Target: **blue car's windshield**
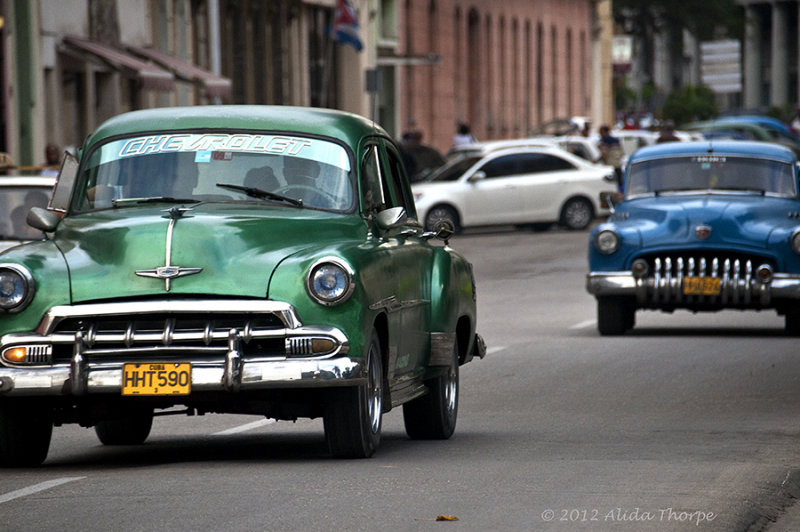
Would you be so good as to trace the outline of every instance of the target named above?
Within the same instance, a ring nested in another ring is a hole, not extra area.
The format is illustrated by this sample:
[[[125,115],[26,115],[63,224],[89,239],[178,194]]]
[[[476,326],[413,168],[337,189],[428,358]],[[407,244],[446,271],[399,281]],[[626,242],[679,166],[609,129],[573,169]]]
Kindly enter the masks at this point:
[[[321,139],[282,135],[198,132],[140,136],[115,140],[96,148],[82,168],[72,210],[83,212],[100,209],[163,201],[194,202],[207,201],[263,201],[276,202],[289,206],[314,208],[337,211],[350,211],[355,204],[355,192],[348,153],[341,145]]]
[[[625,192],[627,197],[648,194],[652,194],[718,191],[750,191],[766,195],[793,196],[797,194],[794,167],[788,163],[767,159],[705,154],[701,155],[674,157],[648,160],[632,163],[629,169]]]

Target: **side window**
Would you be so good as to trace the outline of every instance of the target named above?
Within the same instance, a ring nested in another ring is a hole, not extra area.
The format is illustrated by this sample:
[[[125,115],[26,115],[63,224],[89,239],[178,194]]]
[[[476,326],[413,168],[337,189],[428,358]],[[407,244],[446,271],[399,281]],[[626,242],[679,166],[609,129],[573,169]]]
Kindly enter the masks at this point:
[[[485,172],[487,178],[493,178],[511,176],[519,173],[517,161],[518,157],[515,155],[508,155],[506,156],[502,156],[492,160],[483,165],[480,169]]]
[[[534,173],[549,172],[563,170],[571,170],[575,168],[571,163],[559,157],[547,154],[523,154],[520,158],[521,173]]]
[[[378,155],[377,146],[373,145],[367,149],[361,163],[361,188],[363,208],[367,211],[382,211],[385,207],[384,191],[382,184],[380,161]]]
[[[400,154],[387,146],[386,152],[388,169],[385,174],[389,191],[393,197],[392,206],[401,206],[405,208],[409,218],[416,218],[416,211],[412,193],[410,187],[403,171],[404,166]]]

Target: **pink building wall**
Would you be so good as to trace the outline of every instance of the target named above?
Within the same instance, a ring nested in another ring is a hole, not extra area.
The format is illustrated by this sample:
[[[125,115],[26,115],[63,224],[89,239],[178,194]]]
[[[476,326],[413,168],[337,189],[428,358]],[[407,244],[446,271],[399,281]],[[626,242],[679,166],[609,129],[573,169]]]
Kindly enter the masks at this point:
[[[400,54],[417,57],[432,53],[441,58],[439,63],[430,65],[407,65],[399,68],[400,125],[403,130],[421,130],[424,135],[423,141],[444,152],[449,149],[457,124],[463,121],[470,125],[475,136],[482,140],[523,137],[538,124],[552,119],[591,114],[591,56],[592,0],[491,0],[399,0],[401,27],[407,28],[400,38]]]

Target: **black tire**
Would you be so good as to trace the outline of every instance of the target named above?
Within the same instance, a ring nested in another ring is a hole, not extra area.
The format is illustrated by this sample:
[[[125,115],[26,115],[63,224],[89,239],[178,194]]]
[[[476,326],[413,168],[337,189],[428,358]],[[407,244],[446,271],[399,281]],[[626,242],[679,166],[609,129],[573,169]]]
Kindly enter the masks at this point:
[[[95,431],[101,443],[105,445],[140,445],[146,440],[150,433],[152,426],[153,418],[153,414],[152,410],[145,410],[141,412],[127,413],[124,415],[99,421],[95,426]]]
[[[627,298],[619,297],[601,297],[597,299],[597,316],[598,330],[600,334],[605,336],[622,335],[628,330],[633,328],[635,324],[635,306],[634,302]]]
[[[800,308],[788,308],[785,314],[785,331],[788,336],[800,336]]]
[[[584,198],[572,198],[566,202],[562,209],[559,223],[566,228],[572,230],[579,230],[586,229],[591,223],[594,218],[594,210],[590,201]]]
[[[46,408],[26,405],[22,400],[0,400],[0,467],[33,467],[41,465],[46,460],[52,435],[53,423],[49,412]]]
[[[427,212],[425,219],[425,229],[428,231],[434,231],[438,222],[445,221],[450,222],[455,232],[460,232],[459,218],[457,212],[452,207],[444,205],[436,205]]]
[[[447,369],[446,373],[427,382],[429,393],[403,405],[403,413],[405,428],[409,437],[413,439],[448,439],[454,432],[456,426],[458,410],[459,380],[458,345],[455,345],[451,364]]]
[[[330,454],[339,458],[367,458],[373,455],[379,446],[382,426],[384,380],[383,375],[383,364],[381,347],[377,333],[373,332],[367,356],[367,383],[356,387],[349,387],[331,390],[323,415],[325,435]]]

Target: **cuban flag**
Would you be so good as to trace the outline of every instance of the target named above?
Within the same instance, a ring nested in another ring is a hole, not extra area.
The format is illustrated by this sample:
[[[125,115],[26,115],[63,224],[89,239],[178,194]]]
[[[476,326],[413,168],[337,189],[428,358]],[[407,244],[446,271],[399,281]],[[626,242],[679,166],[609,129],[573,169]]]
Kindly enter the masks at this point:
[[[349,0],[337,0],[337,7],[335,11],[333,25],[329,32],[331,37],[339,43],[351,45],[360,52],[363,47],[359,32],[359,27],[356,12]]]

